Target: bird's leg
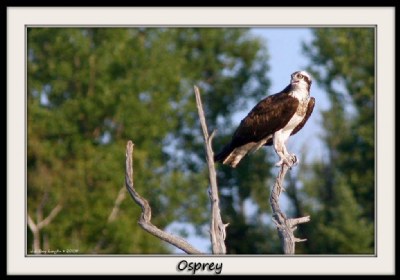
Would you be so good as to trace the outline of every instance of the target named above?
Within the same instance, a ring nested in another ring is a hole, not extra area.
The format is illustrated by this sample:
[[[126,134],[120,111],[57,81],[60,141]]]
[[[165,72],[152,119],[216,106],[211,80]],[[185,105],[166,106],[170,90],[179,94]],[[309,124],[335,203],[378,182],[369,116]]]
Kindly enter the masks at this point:
[[[284,154],[288,163],[289,168],[291,168],[293,166],[297,165],[299,161],[296,155],[294,154],[290,154],[287,150],[286,145],[283,145]]]
[[[281,131],[279,131],[274,134],[273,141],[274,148],[276,152],[280,159],[275,165],[276,166],[282,166],[282,164],[285,164],[289,166],[289,168],[292,164],[288,161],[288,153],[286,147],[284,143]]]
[[[290,154],[289,156],[289,160],[292,162],[292,166],[296,166],[299,162],[299,161],[298,157],[294,154]]]
[[[273,138],[274,148],[280,159],[275,165],[278,166],[282,166],[282,164],[285,164],[290,168],[298,162],[296,155],[292,154],[290,154],[287,150],[285,143],[285,139],[284,134],[282,131],[278,131],[274,134]]]
[[[291,165],[288,160],[288,159],[284,154],[283,152],[276,150],[278,151],[276,151],[278,155],[280,158],[280,160],[274,165],[277,166],[282,166],[282,164],[285,164],[289,166]]]

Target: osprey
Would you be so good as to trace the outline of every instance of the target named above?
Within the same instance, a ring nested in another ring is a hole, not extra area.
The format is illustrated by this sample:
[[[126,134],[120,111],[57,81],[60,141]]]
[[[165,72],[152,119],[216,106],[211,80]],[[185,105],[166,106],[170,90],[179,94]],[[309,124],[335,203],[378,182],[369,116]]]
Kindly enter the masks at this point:
[[[298,161],[294,154],[289,154],[285,145],[289,137],[297,133],[305,124],[309,118],[313,110],[315,103],[315,99],[310,96],[310,89],[312,81],[310,75],[304,71],[298,71],[291,74],[290,84],[280,92],[269,96],[260,101],[248,114],[241,122],[239,126],[236,130],[229,144],[224,147],[221,152],[214,157],[214,161],[219,161],[234,168],[246,154],[257,150],[264,145],[273,145],[274,148],[280,159],[275,165],[280,166],[286,163],[289,167]]]

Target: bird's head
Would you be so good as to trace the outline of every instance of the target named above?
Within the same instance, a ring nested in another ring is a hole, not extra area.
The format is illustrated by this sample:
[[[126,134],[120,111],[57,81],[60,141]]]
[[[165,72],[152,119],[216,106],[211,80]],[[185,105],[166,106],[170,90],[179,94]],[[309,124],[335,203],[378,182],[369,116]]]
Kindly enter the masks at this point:
[[[303,71],[295,71],[291,76],[291,85],[293,89],[305,89],[309,91],[312,83],[312,81],[311,77],[307,72]]]

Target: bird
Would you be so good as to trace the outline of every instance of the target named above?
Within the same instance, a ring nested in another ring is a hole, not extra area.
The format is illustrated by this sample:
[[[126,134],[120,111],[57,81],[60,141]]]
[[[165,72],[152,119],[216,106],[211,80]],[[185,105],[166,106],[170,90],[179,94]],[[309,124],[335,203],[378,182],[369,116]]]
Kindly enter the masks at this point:
[[[289,168],[298,163],[298,159],[294,154],[290,154],[286,147],[286,143],[291,135],[295,134],[302,129],[308,120],[312,113],[315,105],[315,98],[310,96],[310,90],[312,82],[311,76],[305,71],[296,71],[290,75],[290,83],[280,92],[267,96],[255,105],[245,118],[241,120],[240,124],[235,131],[229,143],[218,153],[214,157],[215,162],[221,162],[225,165],[235,168],[245,155],[256,151],[263,146],[272,146],[279,157],[279,161],[274,165],[281,166],[285,163]]]

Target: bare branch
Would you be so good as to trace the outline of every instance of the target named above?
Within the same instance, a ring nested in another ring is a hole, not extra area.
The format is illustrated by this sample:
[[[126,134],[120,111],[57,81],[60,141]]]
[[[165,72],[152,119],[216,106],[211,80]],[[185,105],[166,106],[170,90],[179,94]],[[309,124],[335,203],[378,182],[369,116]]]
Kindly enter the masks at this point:
[[[116,218],[120,208],[120,205],[125,198],[126,196],[126,191],[125,187],[122,187],[119,192],[116,199],[115,198],[114,206],[108,218],[107,223],[109,223],[113,222]]]
[[[37,227],[33,220],[30,216],[31,215],[27,214],[28,221],[28,225],[31,231],[33,232],[37,231]]]
[[[43,208],[47,200],[47,192],[38,207],[37,212],[38,221],[36,225],[35,223],[28,213],[27,214],[27,222],[30,229],[33,235],[33,248],[34,254],[40,254],[40,248],[41,250],[40,241],[40,235],[41,229],[45,227],[51,223],[52,221],[58,214],[61,210],[62,206],[60,202],[55,208],[54,207],[48,216],[43,220],[39,220],[42,218]]]
[[[51,223],[51,222],[58,214],[61,210],[63,205],[59,204],[54,208],[53,208],[49,215],[42,221],[40,221],[37,225],[38,228],[41,229]]]
[[[126,147],[126,166],[125,181],[127,189],[129,193],[133,199],[142,209],[142,214],[140,218],[138,223],[144,230],[157,237],[175,246],[180,249],[189,254],[203,254],[182,238],[168,233],[158,228],[151,223],[151,208],[147,200],[140,196],[137,192],[134,187],[133,178],[133,169],[132,158],[133,148],[134,144],[129,140]]]
[[[226,227],[229,225],[223,223],[220,213],[218,191],[216,176],[215,166],[213,156],[214,158],[212,147],[212,140],[215,134],[215,129],[212,133],[211,136],[209,136],[200,94],[199,88],[196,86],[194,86],[197,107],[205,143],[205,148],[207,161],[208,165],[209,173],[210,186],[211,186],[209,194],[211,202],[212,208],[212,212],[211,227],[210,231],[212,246],[212,250],[214,254],[226,254],[226,249],[224,241],[226,236]]]
[[[31,218],[29,214],[27,214],[28,221],[28,225],[31,231],[33,236],[33,240],[32,247],[34,254],[40,254],[40,230],[34,222],[32,218]]]
[[[292,219],[290,219],[286,222],[292,227],[293,227],[297,225],[298,224],[300,224],[305,223],[310,221],[310,216],[306,216],[304,217]]]
[[[277,227],[279,235],[281,239],[283,250],[285,254],[295,254],[295,242],[302,242],[307,240],[294,237],[294,230],[296,230],[296,225],[310,221],[310,216],[303,217],[291,219],[288,219],[285,214],[281,210],[279,204],[279,197],[283,189],[284,191],[283,184],[284,178],[289,168],[285,163],[281,167],[270,195],[270,201],[273,212],[273,220]]]

